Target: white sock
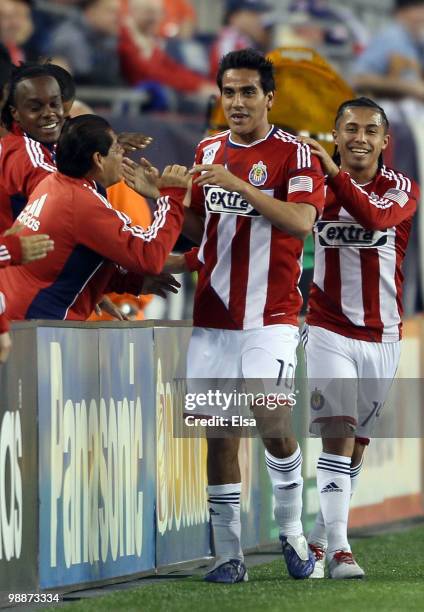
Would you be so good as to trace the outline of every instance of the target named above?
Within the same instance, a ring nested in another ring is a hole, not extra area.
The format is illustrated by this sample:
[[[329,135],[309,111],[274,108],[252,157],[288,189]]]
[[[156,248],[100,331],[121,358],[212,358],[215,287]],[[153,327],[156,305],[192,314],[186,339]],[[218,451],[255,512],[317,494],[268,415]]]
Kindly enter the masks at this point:
[[[211,518],[214,543],[216,560],[215,567],[231,559],[236,559],[243,560],[244,558],[241,546],[240,496],[241,492],[241,483],[233,483],[235,484],[213,485],[207,486],[209,511]]]
[[[280,534],[287,536],[294,535],[301,535],[303,531],[301,520],[302,506],[303,479],[301,475],[302,455],[299,445],[297,449],[291,456],[283,459],[274,457],[265,449],[265,459],[267,468],[271,481],[273,489],[275,505],[274,512],[275,519],[280,530]]]
[[[320,508],[317,514],[314,525],[311,531],[308,536],[308,542],[317,544],[326,549],[328,544],[324,520],[321,510]],[[351,492],[350,497],[352,498],[354,492],[358,484],[359,479],[359,475],[361,471],[363,463],[363,458],[357,466],[351,467],[350,471],[351,487]]]
[[[360,462],[357,466],[351,468],[350,476],[351,480],[351,497],[356,489],[359,481],[359,476],[362,468],[363,462],[363,457]]]
[[[350,475],[350,470],[351,458],[322,452],[319,458],[317,468],[317,484],[320,500],[321,509],[324,520],[328,542],[328,553],[331,559],[333,553],[338,550],[350,551],[350,548],[347,537],[347,528],[351,488]]]

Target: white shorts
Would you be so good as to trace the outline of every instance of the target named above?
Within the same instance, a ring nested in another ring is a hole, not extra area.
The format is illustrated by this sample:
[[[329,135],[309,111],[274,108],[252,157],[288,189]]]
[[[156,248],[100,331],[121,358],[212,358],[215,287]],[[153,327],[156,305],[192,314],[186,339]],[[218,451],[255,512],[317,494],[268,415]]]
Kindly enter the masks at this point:
[[[274,325],[252,330],[225,330],[210,328],[194,328],[189,345],[187,357],[187,391],[192,394],[205,393],[213,388],[229,394],[243,391],[255,393],[287,395],[294,390],[296,364],[297,360],[296,351],[299,341],[299,329],[294,325]],[[207,416],[222,415],[222,407],[213,405],[203,405],[189,408],[192,412]]]
[[[320,434],[323,422],[328,424],[329,420],[349,423],[356,437],[366,439],[370,437],[377,418],[380,414],[396,373],[400,356],[401,342],[375,343],[349,338],[317,326],[305,326],[302,337],[305,350],[311,410],[311,432]]]

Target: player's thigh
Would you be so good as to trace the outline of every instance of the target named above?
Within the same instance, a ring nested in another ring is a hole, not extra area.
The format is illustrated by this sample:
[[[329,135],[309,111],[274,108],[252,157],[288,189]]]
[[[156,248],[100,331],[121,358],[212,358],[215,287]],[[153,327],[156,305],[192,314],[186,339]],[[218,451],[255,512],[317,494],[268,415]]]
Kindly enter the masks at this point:
[[[358,341],[358,350],[361,354],[360,362],[360,373],[358,393],[358,410],[359,420],[357,435],[364,438],[371,437],[388,395],[398,368],[401,347],[400,342],[390,343],[371,343]]]
[[[256,330],[251,330],[247,332],[242,344],[241,364],[243,376],[246,381],[257,379],[263,380],[265,388],[270,392],[275,392],[293,389],[296,365],[296,351],[299,341],[299,331],[297,327],[290,325],[275,325]]]
[[[358,420],[357,407],[357,378],[358,374],[356,362],[351,353],[351,340],[341,335],[317,326],[309,326],[302,335],[305,351],[310,404],[310,431],[315,434],[330,437],[342,437],[352,434],[357,425]]]

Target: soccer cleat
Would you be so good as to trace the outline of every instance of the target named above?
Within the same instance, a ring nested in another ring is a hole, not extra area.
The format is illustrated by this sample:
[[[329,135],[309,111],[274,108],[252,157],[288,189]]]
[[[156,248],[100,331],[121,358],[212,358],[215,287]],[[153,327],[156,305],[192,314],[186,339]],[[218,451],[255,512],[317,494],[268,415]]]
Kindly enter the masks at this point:
[[[280,535],[280,540],[282,544],[282,550],[289,575],[296,579],[304,579],[309,577],[313,572],[315,564],[315,557],[311,550],[309,550],[307,542],[303,535],[297,536],[286,536]]]
[[[212,570],[205,575],[204,580],[208,582],[219,583],[224,583],[231,584],[248,581],[248,573],[245,565],[240,559],[231,559],[228,561],[223,563]]]
[[[364,578],[365,574],[364,572],[356,562],[351,552],[340,550],[335,553],[328,566],[329,570],[329,577],[333,579],[360,579]]]
[[[309,548],[312,552],[314,556],[315,560],[315,565],[314,570],[310,576],[310,578],[315,579],[319,579],[324,578],[325,568],[326,549],[321,546],[317,544],[312,543],[308,543]]]

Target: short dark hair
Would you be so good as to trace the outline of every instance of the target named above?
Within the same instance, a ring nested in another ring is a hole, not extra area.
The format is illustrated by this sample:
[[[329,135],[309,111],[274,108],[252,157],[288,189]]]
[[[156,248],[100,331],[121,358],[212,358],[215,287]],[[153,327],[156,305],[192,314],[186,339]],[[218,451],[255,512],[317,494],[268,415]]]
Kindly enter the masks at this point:
[[[98,152],[103,156],[107,155],[113,142],[112,129],[109,123],[103,118],[99,116],[90,114],[85,114],[65,121],[57,146],[56,155],[56,163],[58,171],[68,176],[76,178],[84,177],[91,169],[93,165],[93,155]]]
[[[11,59],[9,53],[7,49],[4,45],[0,43],[0,99],[2,96],[4,87],[10,80],[12,72],[12,64]]]
[[[221,58],[216,81],[221,92],[222,90],[222,82],[224,73],[228,70],[233,69],[248,69],[257,71],[260,76],[261,85],[264,93],[273,92],[276,88],[275,84],[274,67],[273,63],[261,53],[251,48],[230,52]]]
[[[394,7],[394,12],[396,13],[405,9],[415,6],[419,6],[424,4],[424,0],[395,0]]]
[[[11,106],[16,106],[16,90],[19,83],[24,80],[47,76],[55,78],[48,69],[46,64],[41,64],[33,62],[29,62],[27,63],[22,63],[17,67],[13,65],[10,83],[10,90],[9,95],[1,115],[1,120],[6,129],[10,130],[13,124],[13,119],[11,111]],[[59,88],[61,84],[58,82]]]
[[[359,97],[354,99],[343,102],[338,109],[335,120],[335,127],[337,129],[345,112],[348,108],[370,108],[380,113],[386,134],[387,134],[390,128],[390,124],[384,109],[373,100],[366,97]],[[340,156],[337,145],[333,155],[333,159],[337,165],[340,165]],[[381,153],[379,161],[379,169],[383,164],[383,157]]]
[[[74,100],[76,95],[76,88],[74,80],[71,74],[66,70],[60,66],[52,63],[46,63],[45,65],[49,74],[55,78],[58,82],[61,90],[62,96],[64,102],[69,102]]]

